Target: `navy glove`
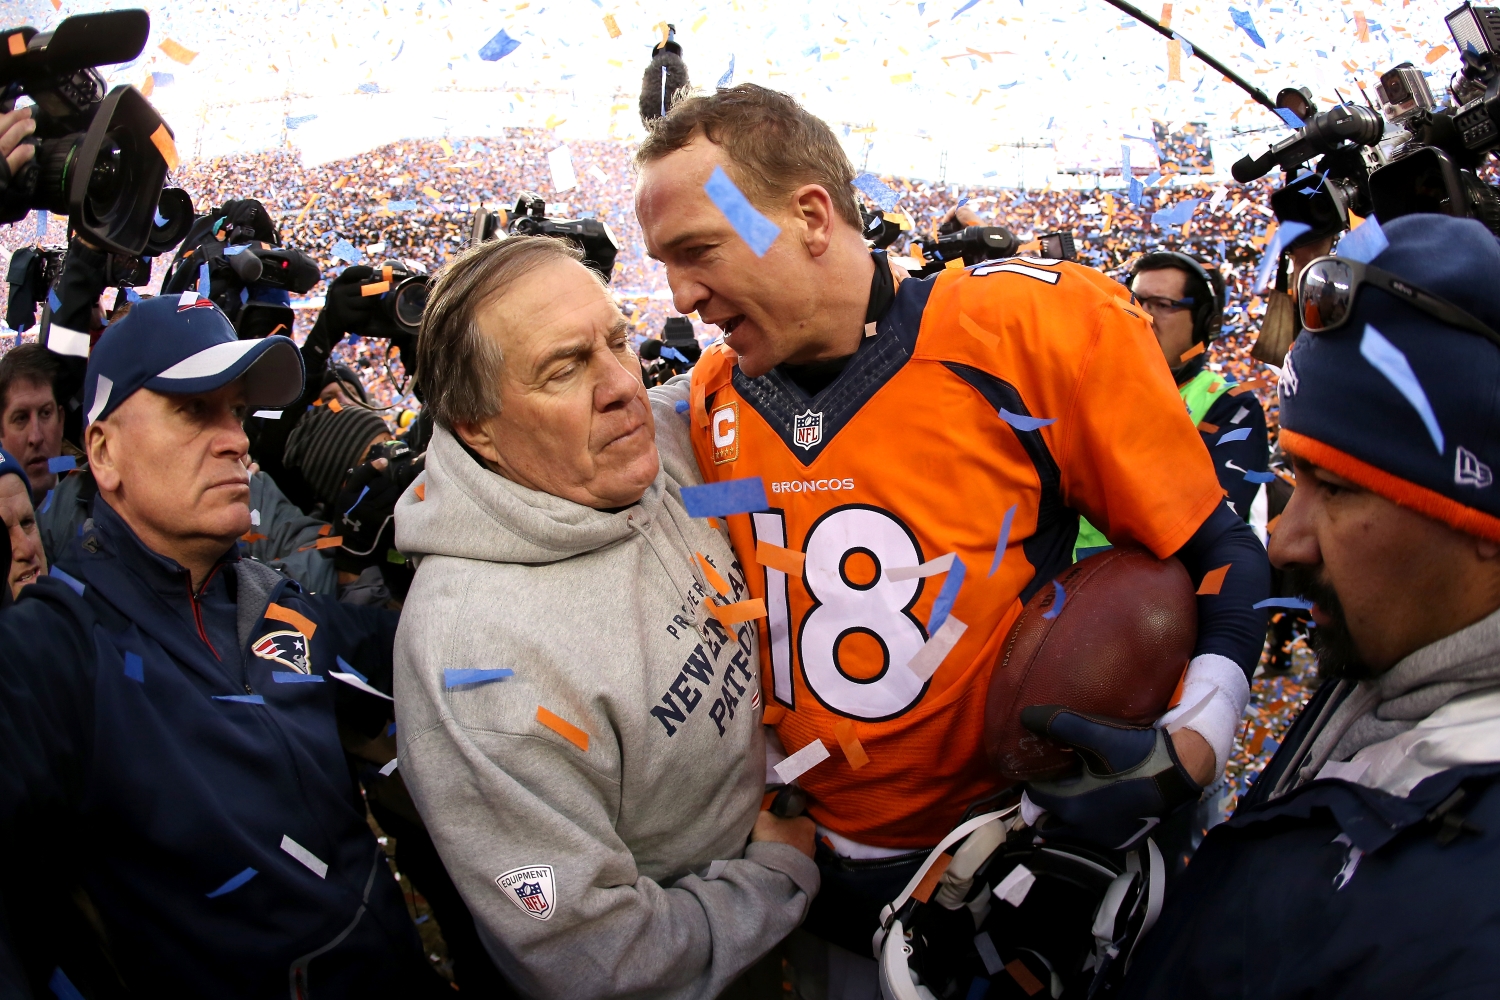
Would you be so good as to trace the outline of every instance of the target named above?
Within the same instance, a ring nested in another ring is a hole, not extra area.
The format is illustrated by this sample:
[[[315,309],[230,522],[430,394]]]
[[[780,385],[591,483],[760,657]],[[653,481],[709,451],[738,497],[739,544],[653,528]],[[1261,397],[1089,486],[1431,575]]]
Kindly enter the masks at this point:
[[[1067,836],[1087,840],[1112,849],[1127,849],[1178,805],[1198,797],[1202,790],[1180,762],[1165,730],[1130,726],[1115,720],[1082,714],[1057,705],[1026,707],[1020,721],[1028,730],[1072,747],[1083,761],[1083,773],[1061,779],[1028,783],[1027,794],[1033,803],[1049,812],[1039,831],[1045,836]]]

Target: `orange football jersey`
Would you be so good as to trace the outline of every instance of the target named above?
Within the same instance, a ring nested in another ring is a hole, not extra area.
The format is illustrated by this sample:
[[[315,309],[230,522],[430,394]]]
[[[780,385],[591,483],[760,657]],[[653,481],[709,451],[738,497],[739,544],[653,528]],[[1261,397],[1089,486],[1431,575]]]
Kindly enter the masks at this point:
[[[734,548],[769,616],[760,623],[766,715],[791,753],[820,738],[833,756],[801,776],[815,821],[852,840],[885,848],[923,848],[938,842],[972,803],[1002,787],[983,757],[982,732],[987,686],[1005,635],[1026,599],[1070,563],[1080,513],[1116,541],[1135,540],[1163,558],[1180,548],[1223,499],[1214,469],[1184,408],[1148,324],[1120,285],[1086,266],[1014,257],[905,283],[839,377],[811,399],[781,371],[747,379],[723,345],[707,351],[692,373],[691,433],[706,482],[761,476],[772,509],[728,518]],[[757,559],[757,544],[786,548],[803,556],[800,577],[784,552]],[[950,623],[934,621],[934,605],[947,585]],[[952,563],[917,569],[953,553]]]

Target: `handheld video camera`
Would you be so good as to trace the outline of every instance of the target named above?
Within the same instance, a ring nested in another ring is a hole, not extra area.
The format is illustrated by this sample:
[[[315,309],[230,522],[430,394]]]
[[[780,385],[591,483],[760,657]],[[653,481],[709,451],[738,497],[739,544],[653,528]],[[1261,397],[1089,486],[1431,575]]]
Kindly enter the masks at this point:
[[[223,206],[194,220],[187,237],[162,283],[163,294],[176,294],[195,289],[214,301],[231,321],[241,339],[255,339],[276,333],[291,335],[295,316],[290,306],[290,293],[305,294],[322,278],[316,262],[299,250],[282,247],[279,231],[264,206],[255,199],[227,201]]]
[[[641,344],[639,354],[644,382],[649,387],[662,384],[674,376],[688,372],[701,357],[701,349],[697,342],[690,319],[684,316],[674,316],[666,319],[661,339],[648,339]]]
[[[919,240],[926,266],[915,274],[921,278],[938,273],[954,261],[962,260],[964,266],[1015,256],[1023,244],[1011,230],[1002,226],[964,226],[954,219],[940,227],[938,237]],[[1042,257],[1057,260],[1076,261],[1078,257],[1074,238],[1071,233],[1059,231],[1040,234],[1036,237]]]
[[[1500,8],[1476,7],[1469,1],[1445,18],[1464,65],[1450,85],[1454,107],[1439,108],[1421,72],[1406,62],[1382,74],[1377,91],[1382,110],[1343,104],[1319,114],[1307,90],[1283,90],[1275,103],[1295,113],[1306,124],[1258,157],[1245,156],[1232,167],[1234,178],[1244,184],[1280,166],[1290,180],[1272,196],[1272,208],[1279,220],[1304,222],[1312,227],[1299,243],[1334,235],[1348,228],[1350,214],[1374,215],[1383,222],[1412,213],[1437,213],[1477,219],[1500,236],[1500,195],[1478,177],[1476,170],[1500,144]],[[1322,157],[1310,172],[1291,176],[1315,157]]]
[[[533,192],[524,192],[519,195],[514,209],[507,218],[504,212],[497,213],[481,208],[471,222],[470,245],[497,238],[501,227],[510,235],[542,235],[564,239],[574,244],[585,254],[583,264],[602,276],[607,284],[611,279],[613,267],[620,248],[618,241],[606,223],[601,220],[589,218],[572,220],[549,219],[545,213],[545,199]]]
[[[97,66],[128,62],[138,57],[149,35],[150,19],[146,11],[136,9],[75,16],[66,19],[53,31],[40,33],[29,25],[4,31],[0,54],[0,113],[10,113],[23,95],[33,102],[35,157],[12,176],[7,168],[0,168],[0,222],[15,222],[34,209],[68,216],[73,229],[93,245],[114,254],[156,256],[178,245],[191,219],[191,203],[185,193],[163,198],[169,156],[176,161],[173,131],[134,86],[119,86],[108,92]]]

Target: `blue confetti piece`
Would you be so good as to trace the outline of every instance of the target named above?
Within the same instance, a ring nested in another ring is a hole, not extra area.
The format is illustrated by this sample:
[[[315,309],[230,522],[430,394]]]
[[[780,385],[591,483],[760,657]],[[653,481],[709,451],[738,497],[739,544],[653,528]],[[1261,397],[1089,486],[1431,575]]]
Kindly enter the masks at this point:
[[[238,244],[224,247],[223,251],[223,255],[227,257],[237,256],[249,249],[249,244]]]
[[[1273,281],[1275,268],[1285,248],[1311,229],[1308,224],[1292,221],[1288,221],[1279,225],[1273,237],[1267,245],[1257,270],[1254,291],[1266,291]]]
[[[388,724],[385,734],[388,737],[394,736],[397,731],[396,723],[393,721]]]
[[[211,281],[210,281],[208,263],[206,262],[200,265],[197,291],[200,297],[207,298],[210,296]]]
[[[59,1000],[85,1000],[84,996],[74,985],[60,967],[56,967],[48,983],[49,988]]]
[[[153,87],[159,87],[171,85],[175,82],[174,74],[163,72],[154,71],[150,73],[153,83]]]
[[[49,227],[50,219],[49,214],[46,210],[36,211],[36,238],[40,240],[46,236]]]
[[[287,116],[285,119],[285,125],[287,129],[294,130],[318,118],[318,114],[311,114],[300,116]]]
[[[230,695],[212,696],[212,700],[220,700],[245,704],[264,705],[265,701],[263,696],[258,694],[247,694],[243,695]]]
[[[241,887],[257,875],[258,871],[252,867],[248,867],[232,877],[215,890],[207,894],[207,898],[215,898],[232,892]]]
[[[357,508],[359,504],[369,492],[369,486],[365,485],[362,489],[356,500],[346,512],[343,517],[347,518],[353,509]]]
[[[969,200],[966,196],[959,201],[955,207],[955,211],[957,208],[961,208],[968,204]]]
[[[392,212],[401,211],[411,211],[417,209],[418,205],[415,200],[393,200],[386,203],[384,207]]]
[[[498,61],[513,52],[520,46],[521,42],[508,35],[507,31],[502,29],[486,43],[479,51],[480,58],[484,61]]]
[[[947,574],[943,586],[934,602],[928,624],[928,635],[935,634],[949,617],[966,575],[966,567],[962,561],[955,558]]]
[[[1012,413],[1004,408],[1000,408],[998,416],[1005,422],[1020,431],[1034,431],[1057,422],[1055,418],[1040,418]]]
[[[1266,484],[1275,481],[1277,477],[1274,473],[1251,470],[1244,473],[1243,480],[1257,484]]]
[[[1002,562],[1008,546],[1008,541],[1017,507],[1014,503],[1007,511],[1003,519],[994,557],[988,576],[992,576],[996,573]]]
[[[381,92],[379,85],[372,81],[366,81],[357,86],[357,91],[368,94],[377,94]]]
[[[64,571],[54,564],[49,571],[49,575],[57,579],[71,588],[77,595],[82,596],[86,586],[80,581]]]
[[[1128,193],[1128,198],[1132,205],[1139,208],[1144,200],[1144,185],[1141,180],[1132,176],[1129,180]]]
[[[1267,737],[1262,744],[1262,752],[1268,754],[1273,754],[1279,749],[1280,743],[1273,738]]]
[[[1229,443],[1246,440],[1252,432],[1252,428],[1246,427],[1226,432],[1221,436],[1215,446]]]
[[[1054,619],[1059,615],[1064,606],[1066,599],[1066,595],[1063,587],[1057,580],[1052,581],[1054,588],[1054,601],[1051,609],[1047,612],[1043,613],[1042,617],[1049,620]]]
[[[132,287],[126,289],[126,295],[127,301],[133,304],[138,303],[143,300],[138,292]]]
[[[851,182],[854,187],[874,202],[884,211],[892,211],[899,202],[899,196],[895,191],[885,184],[875,175],[865,171],[859,175]]]
[[[716,85],[716,89],[726,89],[732,85],[735,69],[735,58],[732,53],[728,68],[725,72],[719,79]]]
[[[1173,40],[1177,41],[1181,47],[1183,58],[1192,58],[1194,51],[1190,43],[1178,33],[1174,32],[1172,36]]]
[[[990,988],[990,983],[988,979],[983,977],[975,977],[971,982],[964,1000],[984,1000],[988,993]]]
[[[142,658],[134,652],[126,651],[124,655],[124,675],[128,678],[144,684],[144,667]]]
[[[317,674],[306,674],[290,671],[273,671],[272,676],[274,682],[280,684],[317,683],[324,683],[324,676]]]
[[[445,687],[450,689],[461,686],[485,684],[510,678],[514,675],[514,671],[508,668],[488,669],[455,669],[450,668],[444,670],[445,680]]]
[[[1257,31],[1250,13],[1231,7],[1229,11],[1231,18],[1235,24],[1244,31],[1253,43],[1264,49],[1265,43]]]
[[[681,489],[682,501],[689,516],[694,518],[715,517],[725,517],[733,514],[759,512],[770,508],[762,478],[757,476],[730,480]]]
[[[716,166],[711,176],[704,186],[705,192],[758,257],[764,256],[779,235],[780,229],[755,208],[727,175],[721,166]]]
[[[1403,352],[1371,325],[1367,324],[1361,341],[1360,354],[1374,367],[1402,394],[1422,419],[1439,455],[1444,453],[1444,436],[1425,392]]]
[[[1312,608],[1314,602],[1298,597],[1272,597],[1253,604],[1254,609],[1279,608],[1301,610],[1307,610]]]
[[[661,356],[670,358],[681,362],[685,364],[692,364],[686,356],[676,349],[672,347],[663,347],[661,351]]]
[[[1288,126],[1294,129],[1299,129],[1305,127],[1305,122],[1294,112],[1286,108],[1276,108],[1275,112]]]
[[[1341,239],[1334,252],[1338,257],[1363,263],[1370,263],[1390,246],[1377,218],[1372,215]]]
[[[954,19],[961,14],[975,6],[981,0],[969,0],[952,15],[951,14],[950,20]]]
[[[39,509],[39,513],[47,513],[50,509],[54,494],[54,490],[49,489],[45,496],[42,504]]]
[[[336,663],[341,672],[347,673],[357,678],[368,685],[368,677],[353,667],[341,656],[336,656]]]
[[[1160,226],[1174,226],[1183,225],[1191,220],[1199,204],[1203,203],[1203,199],[1188,199],[1173,205],[1169,208],[1153,213],[1151,220],[1153,224]]]
[[[684,400],[679,400],[674,403],[674,410],[679,414],[687,414],[689,410],[689,403]]]
[[[154,213],[154,226],[161,227],[167,225],[168,221],[165,217],[163,217],[158,209]]]
[[[76,459],[70,455],[61,455],[55,457],[49,458],[47,464],[49,473],[53,474],[57,474],[70,471],[76,469],[77,465]]]
[[[54,313],[60,310],[61,302],[54,289],[49,289],[47,296],[47,303],[50,310]]]

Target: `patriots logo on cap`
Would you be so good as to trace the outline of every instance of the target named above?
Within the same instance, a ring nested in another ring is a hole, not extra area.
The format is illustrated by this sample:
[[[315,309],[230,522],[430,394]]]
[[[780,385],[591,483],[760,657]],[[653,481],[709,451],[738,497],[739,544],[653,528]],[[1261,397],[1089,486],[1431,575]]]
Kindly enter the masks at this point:
[[[283,630],[269,633],[256,640],[251,649],[256,656],[279,663],[297,672],[305,674],[310,673],[307,638],[298,631]]]

